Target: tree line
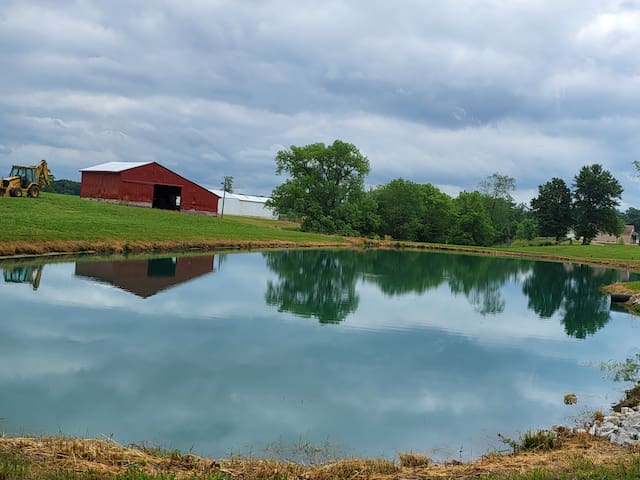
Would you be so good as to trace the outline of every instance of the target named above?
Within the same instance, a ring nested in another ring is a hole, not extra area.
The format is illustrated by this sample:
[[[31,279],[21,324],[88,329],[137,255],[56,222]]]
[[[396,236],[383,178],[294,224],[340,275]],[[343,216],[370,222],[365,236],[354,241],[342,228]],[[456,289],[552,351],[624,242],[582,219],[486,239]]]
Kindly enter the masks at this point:
[[[411,241],[485,246],[509,243],[515,239],[532,239],[537,236],[552,237],[559,243],[571,231],[586,244],[590,243],[600,231],[619,236],[628,217],[616,211],[623,190],[618,181],[599,164],[582,167],[573,180],[571,189],[561,178],[554,178],[539,187],[537,196],[528,205],[516,203],[511,195],[517,186],[514,178],[496,173],[481,181],[476,190],[460,192],[456,197],[451,197],[431,184],[420,184],[400,178],[370,189],[365,190],[365,179],[370,170],[369,160],[352,144],[336,140],[330,145],[319,143],[279,151],[275,158],[277,174],[289,176],[283,183],[274,189],[269,205],[281,215],[298,218],[304,231],[348,235],[360,235]],[[630,209],[635,221],[640,224],[640,210]]]
[[[55,193],[74,195],[80,195],[81,182],[79,182],[66,179],[56,179],[54,175],[49,171],[49,183],[47,187],[45,187],[44,191]]]

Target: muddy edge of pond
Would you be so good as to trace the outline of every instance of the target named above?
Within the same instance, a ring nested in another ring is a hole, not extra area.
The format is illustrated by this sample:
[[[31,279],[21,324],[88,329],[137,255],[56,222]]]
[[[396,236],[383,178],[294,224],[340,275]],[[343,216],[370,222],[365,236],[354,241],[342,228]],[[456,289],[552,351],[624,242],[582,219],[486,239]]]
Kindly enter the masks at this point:
[[[0,242],[0,261],[7,259],[56,256],[75,254],[120,254],[169,253],[199,251],[237,250],[295,249],[300,248],[375,249],[439,251],[453,253],[512,258],[520,258],[558,262],[581,263],[616,268],[620,268],[640,272],[640,261],[636,262],[611,259],[598,259],[544,254],[536,252],[517,252],[505,250],[497,250],[480,247],[417,243],[387,240],[374,240],[363,238],[345,237],[343,242],[297,242],[274,240],[263,240],[247,241],[230,239],[175,241],[128,241],[124,240],[110,241],[22,241]]]

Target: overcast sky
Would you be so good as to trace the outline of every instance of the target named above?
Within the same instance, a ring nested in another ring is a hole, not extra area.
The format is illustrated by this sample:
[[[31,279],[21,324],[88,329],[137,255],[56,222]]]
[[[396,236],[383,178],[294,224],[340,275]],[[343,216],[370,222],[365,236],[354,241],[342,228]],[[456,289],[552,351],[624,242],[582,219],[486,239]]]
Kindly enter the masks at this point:
[[[451,194],[476,188],[481,179],[495,172],[516,177],[518,200],[528,200],[540,185],[555,175],[570,182],[583,164],[602,163],[624,186],[623,206],[640,207],[640,185],[631,162],[640,159],[640,1],[600,0],[409,0],[391,1],[361,0],[216,0],[112,1],[2,0],[0,12],[0,174],[6,175],[13,162],[33,164],[45,157],[57,178],[79,179],[79,169],[107,161],[156,161],[205,186],[218,187],[224,175],[234,175],[236,192],[268,195],[284,178],[275,175],[274,156],[279,149],[338,139],[355,144],[371,161],[367,185],[378,185],[399,177],[423,183],[430,182]]]

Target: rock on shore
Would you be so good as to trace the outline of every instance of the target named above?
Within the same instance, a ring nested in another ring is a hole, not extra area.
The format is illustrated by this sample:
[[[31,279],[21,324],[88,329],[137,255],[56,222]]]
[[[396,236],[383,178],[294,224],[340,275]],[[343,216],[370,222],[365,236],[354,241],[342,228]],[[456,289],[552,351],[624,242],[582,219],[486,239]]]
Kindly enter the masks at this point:
[[[613,412],[609,415],[605,416],[601,422],[597,422],[590,428],[589,433],[596,436],[608,438],[612,443],[620,445],[640,445],[640,405],[633,408],[622,407],[620,412]]]

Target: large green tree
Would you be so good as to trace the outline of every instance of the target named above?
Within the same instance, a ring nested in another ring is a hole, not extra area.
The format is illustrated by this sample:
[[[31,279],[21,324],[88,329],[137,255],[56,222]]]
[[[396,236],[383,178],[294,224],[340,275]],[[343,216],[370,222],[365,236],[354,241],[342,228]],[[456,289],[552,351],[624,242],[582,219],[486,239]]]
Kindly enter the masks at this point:
[[[370,192],[378,206],[377,211],[381,221],[378,231],[379,235],[389,235],[397,239],[413,241],[438,242],[446,243],[453,215],[451,198],[431,184],[419,184],[401,179],[396,179]]]
[[[451,243],[462,245],[481,245],[485,246],[490,245],[495,241],[496,233],[485,207],[484,197],[478,191],[470,192],[462,191],[454,201],[455,215],[455,219],[451,235]]]
[[[420,199],[420,186],[416,183],[399,178],[375,189],[371,193],[378,207],[377,211],[381,221],[378,233],[383,236],[388,235],[396,239],[415,241],[419,240],[424,214],[422,203]]]
[[[531,200],[531,205],[533,212],[538,224],[539,231],[542,236],[549,236],[554,237],[557,243],[565,237],[572,225],[572,203],[571,192],[564,180],[554,177],[549,181],[538,187],[539,192],[537,197]]]
[[[516,182],[514,178],[509,176],[500,174],[496,172],[479,183],[479,191],[483,194],[486,209],[496,233],[494,241],[500,243],[508,243],[515,236],[517,225],[522,217],[522,212],[516,205],[511,194],[515,190]]]
[[[370,228],[376,223],[374,205],[364,191],[364,179],[370,169],[368,159],[352,144],[337,140],[330,145],[316,143],[300,147],[296,146],[278,152],[275,159],[277,175],[288,174],[289,178],[284,183],[273,190],[272,199],[269,203],[278,213],[302,218],[302,230],[329,233],[353,234]]]
[[[619,200],[623,190],[621,186],[611,173],[598,164],[594,164],[590,166],[584,166],[574,178],[574,216],[576,235],[583,238],[583,244],[589,244],[600,231],[614,235],[619,235],[623,229],[623,225],[618,215],[615,207],[619,204]]]

